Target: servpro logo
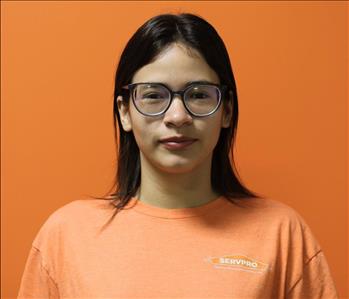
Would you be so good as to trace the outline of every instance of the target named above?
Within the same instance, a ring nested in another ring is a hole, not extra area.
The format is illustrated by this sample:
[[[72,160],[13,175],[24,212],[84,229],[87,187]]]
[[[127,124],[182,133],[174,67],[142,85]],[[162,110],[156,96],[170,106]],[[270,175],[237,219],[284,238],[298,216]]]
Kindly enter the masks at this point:
[[[269,265],[265,263],[256,260],[243,255],[226,255],[228,256],[216,257],[210,257],[204,260],[214,265],[215,268],[220,268],[233,269],[250,271],[257,272],[262,272],[266,271],[269,267]]]

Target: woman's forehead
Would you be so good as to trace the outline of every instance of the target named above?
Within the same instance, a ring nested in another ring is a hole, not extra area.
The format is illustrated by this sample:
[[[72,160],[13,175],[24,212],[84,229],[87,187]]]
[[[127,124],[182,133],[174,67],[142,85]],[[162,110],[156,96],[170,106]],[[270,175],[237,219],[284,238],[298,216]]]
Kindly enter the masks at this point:
[[[133,77],[132,83],[141,82],[157,82],[164,83],[175,88],[180,88],[191,81],[206,81],[218,84],[219,82],[219,78],[215,71],[209,66],[203,58],[189,56],[183,49],[174,46],[152,62],[144,66],[137,70]]]

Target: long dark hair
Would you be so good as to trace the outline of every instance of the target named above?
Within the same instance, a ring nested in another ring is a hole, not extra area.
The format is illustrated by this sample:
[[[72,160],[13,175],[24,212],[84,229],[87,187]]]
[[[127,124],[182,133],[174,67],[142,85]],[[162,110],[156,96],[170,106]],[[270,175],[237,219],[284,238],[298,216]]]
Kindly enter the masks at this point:
[[[114,215],[125,206],[136,193],[140,185],[141,173],[140,152],[132,132],[123,131],[117,106],[117,97],[121,95],[128,105],[130,99],[128,92],[121,87],[130,83],[137,70],[153,61],[161,52],[175,42],[178,42],[201,53],[210,67],[216,72],[220,79],[220,83],[228,86],[227,92],[223,97],[223,104],[233,100],[233,108],[232,123],[230,127],[221,129],[219,139],[213,153],[211,173],[211,183],[214,191],[225,197],[233,203],[236,199],[259,198],[263,197],[247,189],[239,180],[234,162],[233,149],[238,121],[238,101],[235,81],[227,50],[222,40],[214,28],[205,20],[197,15],[189,13],[163,14],[153,17],[144,23],[134,34],[128,42],[121,55],[115,77],[114,102],[114,127],[118,156],[117,171],[113,186],[117,189],[106,198],[94,197],[95,198],[108,200],[112,199],[111,203],[116,209]],[[117,119],[119,134],[119,146],[115,125]],[[228,157],[231,153],[231,161]]]

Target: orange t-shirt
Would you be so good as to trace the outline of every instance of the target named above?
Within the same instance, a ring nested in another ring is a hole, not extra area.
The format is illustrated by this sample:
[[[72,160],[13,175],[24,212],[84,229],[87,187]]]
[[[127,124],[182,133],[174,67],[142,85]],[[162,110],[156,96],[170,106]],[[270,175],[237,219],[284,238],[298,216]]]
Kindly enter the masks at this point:
[[[58,209],[50,215],[34,239],[26,264],[17,298],[198,298],[275,299],[279,298],[316,299],[333,299],[338,297],[328,264],[319,244],[303,219],[294,209],[283,203],[270,199],[242,199],[238,207],[222,196],[204,205],[190,208],[168,209],[153,206],[133,198],[127,205],[127,209],[120,211],[105,229],[101,230],[114,211],[107,200],[87,199],[75,200]]]

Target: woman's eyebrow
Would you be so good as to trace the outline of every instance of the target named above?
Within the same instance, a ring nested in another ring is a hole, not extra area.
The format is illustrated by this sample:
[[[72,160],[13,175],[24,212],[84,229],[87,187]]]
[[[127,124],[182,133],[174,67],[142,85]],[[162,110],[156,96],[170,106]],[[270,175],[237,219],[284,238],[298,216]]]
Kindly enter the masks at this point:
[[[196,84],[218,84],[211,81],[205,80],[197,80],[195,81],[190,81],[186,82],[184,86],[183,85],[183,89],[189,86],[189,85]],[[153,83],[162,84],[169,88],[170,88],[170,85],[165,82],[156,81],[153,81],[149,82],[143,82],[146,83]]]
[[[205,80],[200,80],[198,81],[190,81],[186,83],[184,87],[186,87],[192,84],[215,84],[215,83]]]

